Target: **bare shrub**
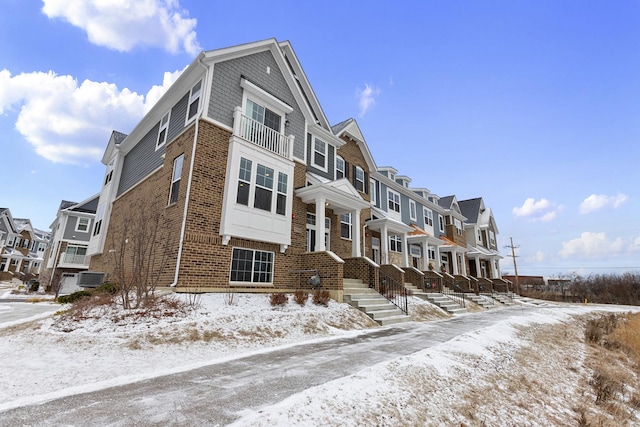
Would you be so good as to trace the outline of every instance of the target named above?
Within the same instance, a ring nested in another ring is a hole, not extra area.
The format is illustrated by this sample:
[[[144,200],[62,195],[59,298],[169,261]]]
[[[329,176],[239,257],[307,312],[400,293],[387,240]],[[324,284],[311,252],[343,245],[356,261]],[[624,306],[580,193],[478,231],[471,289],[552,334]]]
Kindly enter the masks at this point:
[[[226,306],[232,306],[237,304],[238,296],[236,290],[230,287],[225,290],[225,291],[223,295],[224,301]]]
[[[589,383],[593,388],[596,395],[596,404],[602,404],[607,402],[615,396],[615,395],[623,390],[624,384],[614,375],[603,369],[597,369],[593,374],[589,382]]]
[[[270,304],[273,306],[282,306],[287,304],[288,302],[288,298],[286,294],[280,293],[274,293],[270,294]]]
[[[307,291],[301,290],[296,290],[294,293],[294,301],[298,304],[302,306],[304,306],[308,300],[309,294]]]
[[[160,199],[150,203],[141,199],[129,205],[123,214],[127,221],[122,221],[117,229],[110,231],[110,246],[109,253],[113,258],[114,271],[113,276],[119,287],[122,306],[126,309],[144,307],[151,303],[161,274],[174,247],[172,235],[170,233],[171,227],[167,227],[163,216],[165,209],[161,206]]]
[[[319,305],[328,306],[330,299],[330,295],[329,291],[325,290],[316,290],[313,294],[313,303],[317,305]]]
[[[187,303],[189,307],[195,310],[200,308],[202,305],[202,293],[198,292],[195,288],[187,292]]]
[[[640,364],[640,313],[628,313],[618,324],[615,330],[611,334],[609,338],[610,341],[626,351],[634,358],[637,364]]]

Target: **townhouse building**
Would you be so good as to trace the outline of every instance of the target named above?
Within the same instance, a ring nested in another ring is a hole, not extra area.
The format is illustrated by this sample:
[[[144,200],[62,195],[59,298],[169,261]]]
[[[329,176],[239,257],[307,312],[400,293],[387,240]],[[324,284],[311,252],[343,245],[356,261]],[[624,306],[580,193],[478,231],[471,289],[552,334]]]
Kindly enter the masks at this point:
[[[129,134],[113,132],[102,160],[106,168],[87,251],[90,256],[90,270],[107,272],[111,278],[134,266],[131,254],[137,250],[148,254],[157,286],[172,286],[180,290],[259,292],[289,291],[306,286],[309,275],[316,275],[335,300],[342,301],[344,279],[379,280],[379,271],[392,272],[401,284],[406,280],[422,285],[422,271],[439,269],[442,263],[462,275],[466,270],[466,236],[448,235],[464,217],[458,208],[423,189],[410,189],[408,177],[399,176],[393,167],[377,167],[356,120],[349,119],[331,126],[289,42],[272,39],[202,53],[186,68],[174,84]],[[150,241],[153,245],[152,253],[146,252]],[[448,238],[457,245],[450,249]]]
[[[25,281],[38,276],[42,268],[44,253],[48,244],[49,233],[34,228],[29,219],[19,218],[14,218],[8,208],[0,208],[0,280],[7,280],[17,279]]]
[[[70,201],[62,200],[54,220],[50,226],[51,232],[51,243],[44,257],[44,267],[41,275],[47,287],[57,286],[59,283],[67,281],[75,282],[78,273],[88,270],[89,264],[88,247],[92,230],[94,229],[95,216],[98,203],[98,196],[97,194],[79,203]]]

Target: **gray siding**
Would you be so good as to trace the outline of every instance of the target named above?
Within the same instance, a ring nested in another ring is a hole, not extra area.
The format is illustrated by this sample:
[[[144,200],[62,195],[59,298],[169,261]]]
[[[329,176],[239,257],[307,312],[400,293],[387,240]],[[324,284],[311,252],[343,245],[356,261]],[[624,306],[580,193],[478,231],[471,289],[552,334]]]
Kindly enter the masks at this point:
[[[298,158],[304,158],[305,129],[305,119],[283,75],[270,51],[267,51],[215,64],[213,72],[213,78],[208,109],[208,116],[228,126],[233,127],[233,112],[236,107],[242,105],[243,90],[240,84],[242,75],[249,81],[293,108],[293,112],[287,116],[289,124],[283,132],[288,135],[292,133],[295,137],[293,153]],[[271,73],[266,72],[268,66]]]
[[[75,230],[78,221],[78,217],[71,215],[69,215],[67,220],[66,227],[63,234],[63,239],[68,240],[73,240],[84,241],[88,242],[90,239],[90,233],[93,228],[93,219],[90,219],[88,227],[86,232],[78,231]]]
[[[118,197],[147,176],[154,170],[163,164],[163,160],[162,156],[165,152],[164,147],[156,151],[155,149],[159,126],[158,122],[124,158],[122,173],[117,194]]]
[[[117,194],[118,196],[125,192],[147,176],[154,170],[163,164],[163,156],[165,152],[166,145],[176,138],[185,128],[186,114],[189,94],[188,92],[171,108],[170,120],[167,135],[167,141],[165,145],[157,150],[155,149],[156,145],[160,122],[156,123],[152,128],[142,139],[126,156],[124,160],[122,173]]]

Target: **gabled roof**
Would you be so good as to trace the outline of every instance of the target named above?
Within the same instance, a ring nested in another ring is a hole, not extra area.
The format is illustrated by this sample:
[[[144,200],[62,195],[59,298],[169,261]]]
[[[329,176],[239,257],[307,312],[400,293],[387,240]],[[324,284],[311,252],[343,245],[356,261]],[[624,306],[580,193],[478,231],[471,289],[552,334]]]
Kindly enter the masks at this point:
[[[75,203],[64,208],[62,206],[73,202],[62,201],[60,210],[64,210],[82,213],[96,214],[100,193],[98,193],[79,203]]]
[[[9,231],[11,231],[17,233],[17,232],[14,220],[8,208],[0,208],[0,219],[3,219],[5,222]]]
[[[30,220],[25,218],[14,218],[14,223],[16,227],[16,231],[19,233],[26,230],[27,231],[33,236],[35,234]]]
[[[360,129],[355,119],[350,118],[332,127],[332,132],[338,137],[344,136],[345,137],[356,142],[361,151],[370,171],[376,171],[377,167],[368,146]]]
[[[467,218],[467,222],[471,224],[477,223],[480,212],[483,208],[482,198],[475,198],[457,202],[462,214]]]

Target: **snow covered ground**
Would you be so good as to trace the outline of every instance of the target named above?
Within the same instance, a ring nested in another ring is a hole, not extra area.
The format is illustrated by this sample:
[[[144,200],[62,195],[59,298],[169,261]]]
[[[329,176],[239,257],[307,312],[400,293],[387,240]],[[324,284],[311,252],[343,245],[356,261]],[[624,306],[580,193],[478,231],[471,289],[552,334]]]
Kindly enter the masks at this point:
[[[525,316],[514,316],[502,323],[470,333],[431,348],[384,363],[296,394],[275,405],[244,413],[235,424],[261,426],[286,425],[574,425],[590,396],[585,392],[589,369],[583,364],[586,353],[581,315],[597,310],[629,311],[628,307],[581,305],[555,305]],[[310,302],[303,307],[292,301],[280,309],[269,305],[268,295],[236,295],[234,305],[228,305],[223,294],[208,294],[200,296],[198,310],[179,316],[141,319],[107,311],[98,319],[90,319],[77,323],[60,321],[60,316],[45,315],[42,319],[0,324],[0,411],[185,370],[305,341],[353,335],[378,326],[365,315],[345,304],[331,302],[327,308]],[[422,300],[412,298],[411,308],[423,320],[445,319],[447,315]],[[0,303],[0,310],[11,310],[8,306]]]

